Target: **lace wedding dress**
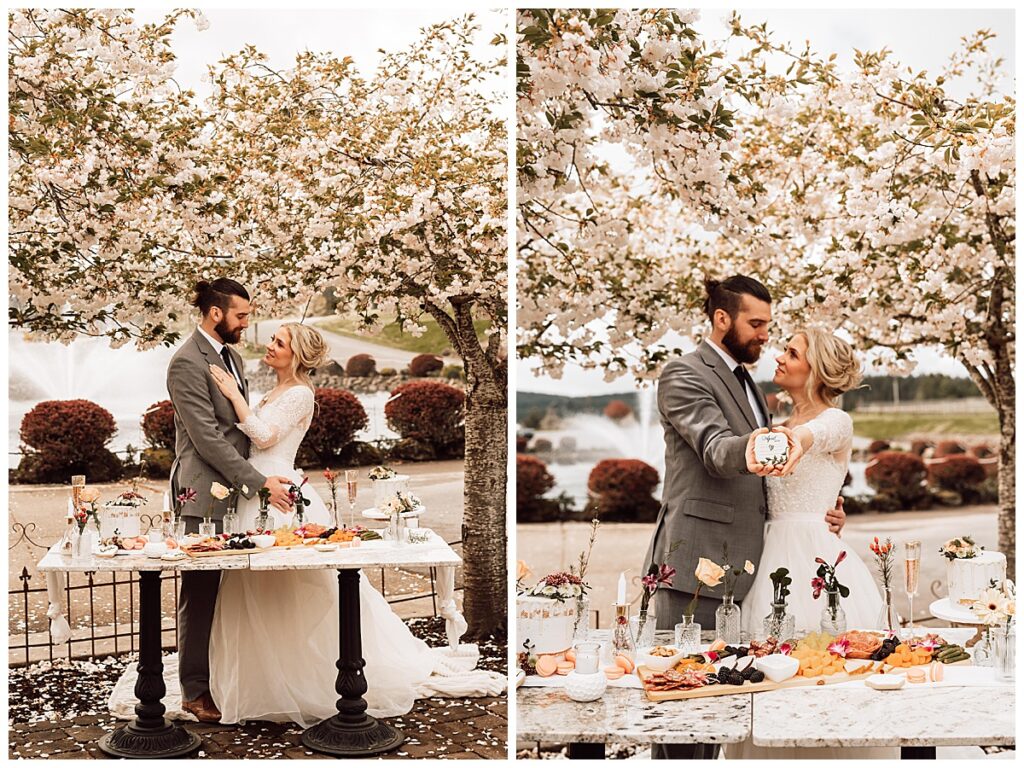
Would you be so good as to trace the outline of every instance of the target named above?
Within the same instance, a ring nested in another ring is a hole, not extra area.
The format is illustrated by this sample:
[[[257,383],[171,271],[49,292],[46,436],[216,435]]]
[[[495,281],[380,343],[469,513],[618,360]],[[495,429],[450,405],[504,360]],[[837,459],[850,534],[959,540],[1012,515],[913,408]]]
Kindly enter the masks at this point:
[[[210,690],[225,723],[253,720],[292,721],[307,727],[336,713],[335,681],[339,642],[337,573],[333,570],[303,570],[299,571],[223,571],[210,642]],[[427,681],[436,663],[429,647],[411,634],[385,600],[363,577],[360,583],[361,629],[369,714],[382,718],[408,713],[417,697],[417,686]],[[303,478],[294,463],[297,450],[311,422],[314,408],[313,392],[306,387],[296,385],[268,404],[257,407],[239,428],[251,439],[250,463],[263,474],[290,477],[297,485]],[[308,483],[302,490],[311,503],[305,510],[305,520],[332,527],[330,511]],[[255,496],[239,505],[239,521],[243,530],[252,529],[259,509]],[[273,511],[275,526],[289,522],[292,516]]]
[[[833,507],[844,483],[851,453],[853,428],[850,416],[839,408],[829,408],[805,424],[813,436],[813,443],[794,471],[786,477],[767,477],[767,489],[769,518],[765,525],[764,546],[753,584],[742,603],[743,629],[751,637],[761,637],[763,619],[771,612],[774,588],[769,575],[781,566],[787,568],[792,581],[787,610],[795,616],[796,633],[818,632],[821,613],[826,604],[825,594],[814,600],[811,584],[817,569],[816,556],[834,564],[841,551],[846,551],[846,557],[836,570],[838,581],[850,589],[850,596],[841,601],[849,629],[871,629],[877,627],[882,607],[882,599],[872,573],[859,555],[828,529],[824,514]],[[749,738],[746,742],[724,747],[728,759],[766,758],[899,758],[899,749],[877,748],[816,748],[796,749],[755,747]]]

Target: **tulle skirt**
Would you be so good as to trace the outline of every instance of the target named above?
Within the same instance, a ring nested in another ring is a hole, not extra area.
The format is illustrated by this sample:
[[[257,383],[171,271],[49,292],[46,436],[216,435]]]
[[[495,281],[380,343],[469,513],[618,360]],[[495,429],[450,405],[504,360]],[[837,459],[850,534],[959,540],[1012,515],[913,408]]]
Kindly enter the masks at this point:
[[[294,721],[305,728],[335,714],[338,695],[335,688],[339,650],[338,580],[335,570],[300,570],[292,571],[223,571],[210,640],[210,690],[226,724],[247,720]],[[418,686],[430,676],[436,663],[427,645],[411,634],[407,626],[394,614],[388,602],[362,577],[360,583],[361,636],[369,715],[388,718],[411,711]],[[331,526],[330,511],[308,483],[302,491],[309,500],[305,520]],[[259,505],[253,498],[239,505],[239,518],[243,528],[251,528]],[[301,477],[294,469],[265,462],[259,468],[262,473],[287,476],[300,483]],[[276,526],[290,521],[287,516],[273,510]]]
[[[846,557],[836,570],[837,580],[851,591],[849,597],[841,600],[841,607],[845,611],[848,629],[873,629],[878,627],[882,609],[882,599],[872,573],[859,555],[828,529],[821,517],[814,519],[790,519],[769,521],[765,527],[764,547],[751,589],[742,601],[743,630],[756,639],[761,636],[763,619],[772,612],[773,590],[770,574],[780,567],[787,567],[792,582],[788,599],[788,612],[795,616],[796,632],[818,632],[822,610],[828,605],[825,593],[814,599],[811,584],[818,567],[814,557],[819,557],[833,564],[841,551],[846,551]]]

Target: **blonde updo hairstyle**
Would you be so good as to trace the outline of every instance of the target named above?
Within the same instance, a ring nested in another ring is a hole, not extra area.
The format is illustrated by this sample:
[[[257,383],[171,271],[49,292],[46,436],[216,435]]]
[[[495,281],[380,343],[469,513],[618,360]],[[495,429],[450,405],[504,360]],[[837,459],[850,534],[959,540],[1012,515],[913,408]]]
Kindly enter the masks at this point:
[[[328,359],[329,348],[323,337],[315,328],[298,323],[287,323],[281,326],[288,331],[290,338],[290,347],[293,354],[292,361],[292,370],[297,380],[311,389],[315,389],[310,377],[318,367],[322,366]]]
[[[796,332],[804,337],[807,343],[806,356],[810,371],[806,385],[807,393],[811,400],[818,400],[834,407],[840,395],[859,386],[862,379],[861,365],[851,345],[835,335],[816,328],[807,328]]]

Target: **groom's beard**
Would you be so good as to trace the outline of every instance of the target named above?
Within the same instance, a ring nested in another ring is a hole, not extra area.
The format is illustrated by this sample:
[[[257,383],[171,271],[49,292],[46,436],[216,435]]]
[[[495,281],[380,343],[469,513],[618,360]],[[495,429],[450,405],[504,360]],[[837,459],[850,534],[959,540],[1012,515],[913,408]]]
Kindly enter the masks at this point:
[[[745,364],[754,364],[759,358],[763,344],[755,338],[745,344],[740,343],[735,325],[727,331],[723,339],[723,345],[737,362]]]
[[[244,329],[240,326],[236,328],[232,329],[228,326],[226,320],[223,320],[214,327],[216,332],[224,344],[235,344],[239,342]]]

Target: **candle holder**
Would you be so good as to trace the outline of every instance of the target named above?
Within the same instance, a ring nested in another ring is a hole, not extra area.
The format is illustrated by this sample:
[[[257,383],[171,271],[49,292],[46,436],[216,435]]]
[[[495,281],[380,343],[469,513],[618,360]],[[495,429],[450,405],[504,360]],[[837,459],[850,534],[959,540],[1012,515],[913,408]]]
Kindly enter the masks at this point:
[[[612,643],[613,654],[624,653],[632,657],[635,653],[636,648],[630,631],[629,622],[629,605],[617,603],[614,605],[615,617],[613,628]]]

